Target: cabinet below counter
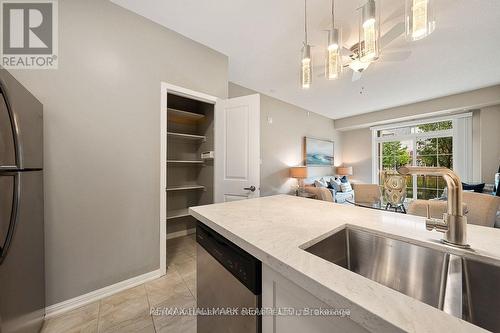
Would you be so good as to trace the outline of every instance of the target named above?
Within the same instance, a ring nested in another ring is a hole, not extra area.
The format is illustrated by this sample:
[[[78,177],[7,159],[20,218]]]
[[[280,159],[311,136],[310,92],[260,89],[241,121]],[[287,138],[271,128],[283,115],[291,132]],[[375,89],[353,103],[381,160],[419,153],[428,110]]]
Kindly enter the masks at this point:
[[[262,265],[262,308],[264,312],[273,310],[272,314],[262,316],[262,333],[301,333],[305,332],[326,333],[342,333],[346,332],[353,333],[363,333],[370,332],[349,318],[351,309],[338,307],[334,308],[324,302],[271,268],[266,265]]]
[[[500,230],[472,225],[467,226],[468,239],[473,251],[447,247],[440,242],[442,234],[425,230],[425,218],[340,204],[285,195],[266,197],[190,208],[191,215],[262,263],[262,310],[274,309],[271,316],[262,316],[262,333],[299,332],[434,332],[485,332],[481,328],[450,314],[364,276],[307,251],[311,247],[346,229],[361,230],[380,237],[391,239],[388,243],[398,242],[448,253],[470,260],[479,260],[500,268]],[[294,311],[291,316],[278,311]],[[395,274],[388,271],[383,274]]]

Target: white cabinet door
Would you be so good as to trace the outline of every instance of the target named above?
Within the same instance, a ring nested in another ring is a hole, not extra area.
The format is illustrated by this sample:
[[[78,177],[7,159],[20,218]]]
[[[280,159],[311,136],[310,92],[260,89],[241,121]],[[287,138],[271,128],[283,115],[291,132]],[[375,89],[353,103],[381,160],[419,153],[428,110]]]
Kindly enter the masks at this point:
[[[309,311],[321,309],[330,311],[332,307],[328,305],[307,291],[286,278],[263,263],[262,268],[262,307],[265,309],[273,309],[276,311],[299,311],[309,310]],[[268,315],[262,316],[262,333],[302,333],[306,332],[317,333],[367,333],[370,332],[355,322],[348,316],[322,315],[318,316],[308,315],[297,315]]]
[[[260,95],[256,94],[225,100],[221,100],[216,103],[215,124],[215,202],[225,202],[259,197],[260,193]]]

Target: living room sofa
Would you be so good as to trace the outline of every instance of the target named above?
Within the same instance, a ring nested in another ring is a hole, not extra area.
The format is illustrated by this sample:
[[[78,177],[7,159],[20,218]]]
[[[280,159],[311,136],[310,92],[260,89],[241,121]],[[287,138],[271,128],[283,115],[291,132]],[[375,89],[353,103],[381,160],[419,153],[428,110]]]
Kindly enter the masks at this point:
[[[354,200],[354,191],[343,192],[339,191],[335,191],[334,189],[322,187],[315,187],[314,182],[322,178],[329,181],[332,178],[336,177],[332,175],[327,175],[329,176],[325,176],[311,177],[304,180],[304,188],[306,192],[310,193],[315,195],[317,199],[339,203],[345,203],[348,199]],[[326,192],[330,192],[331,198],[330,197]]]

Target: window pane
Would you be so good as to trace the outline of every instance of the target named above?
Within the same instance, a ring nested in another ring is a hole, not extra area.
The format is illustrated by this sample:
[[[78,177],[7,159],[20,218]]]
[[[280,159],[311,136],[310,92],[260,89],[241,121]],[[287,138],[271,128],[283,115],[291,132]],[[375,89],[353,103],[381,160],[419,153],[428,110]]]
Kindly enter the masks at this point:
[[[421,199],[426,200],[438,198],[438,192],[437,190],[429,189],[418,189],[417,191],[417,195],[418,199]]]
[[[437,176],[425,176],[425,187],[430,188],[437,188],[437,182],[438,184]]]
[[[421,139],[417,140],[417,155],[433,155],[437,153],[437,139],[435,138],[432,138],[428,139]]]
[[[438,138],[437,140],[438,154],[452,154],[453,142],[452,137],[445,137],[443,138]]]
[[[405,176],[406,180],[406,183],[407,187],[413,187],[413,177],[414,179],[413,175],[407,175]]]
[[[453,136],[441,137],[436,137],[443,134],[443,131],[447,131],[453,129],[453,121],[443,121],[413,126],[382,130],[377,133],[379,137],[386,137],[391,141],[378,144],[377,148],[379,157],[378,162],[380,172],[391,172],[395,171],[397,167],[404,165],[410,165],[430,167],[440,167],[453,168]],[[429,199],[438,198],[446,187],[446,183],[442,177],[432,176],[407,176],[406,181],[408,198]],[[405,141],[397,140],[400,135],[406,135]],[[381,185],[385,177],[381,175],[379,179]],[[415,184],[416,193],[412,190]],[[413,153],[417,158],[413,161]],[[432,138],[434,131],[437,134]]]
[[[400,127],[402,128],[398,128],[382,130],[378,131],[377,136],[380,137],[387,137],[403,135],[407,135],[411,133],[411,128],[409,127]]]
[[[448,130],[453,128],[452,121],[444,121],[439,123],[439,130]]]
[[[411,162],[411,142],[392,141],[390,142],[385,142],[381,143],[382,147],[382,170],[386,170],[395,169],[400,166],[407,165]]]
[[[441,177],[439,177],[438,180],[438,188],[441,189],[447,188],[446,187],[447,185],[445,180]]]
[[[383,156],[382,159],[382,165],[381,170],[389,170],[393,168],[394,164],[394,157],[392,156]]]
[[[418,175],[417,178],[417,187],[420,188],[429,188],[433,189],[437,188],[438,184],[438,177],[436,176]]]
[[[438,158],[438,163],[440,167],[443,167],[451,169],[453,168],[453,159],[452,155],[440,155]]]
[[[434,131],[447,130],[452,129],[452,121],[445,121],[441,122],[424,124],[416,126],[414,132],[417,133],[433,132]]]
[[[384,184],[385,177],[388,175],[397,173],[396,169],[400,166],[407,165],[412,165],[413,161],[411,156],[413,151],[413,141],[391,141],[389,142],[383,142],[378,144],[378,151],[382,155],[378,157],[379,171],[378,179],[380,185]],[[412,189],[413,177],[411,175],[406,177],[407,189]],[[410,194],[409,198],[413,198],[413,193]]]
[[[437,166],[437,156],[435,155],[433,156],[423,156],[417,157],[417,164],[418,166],[433,167]]]

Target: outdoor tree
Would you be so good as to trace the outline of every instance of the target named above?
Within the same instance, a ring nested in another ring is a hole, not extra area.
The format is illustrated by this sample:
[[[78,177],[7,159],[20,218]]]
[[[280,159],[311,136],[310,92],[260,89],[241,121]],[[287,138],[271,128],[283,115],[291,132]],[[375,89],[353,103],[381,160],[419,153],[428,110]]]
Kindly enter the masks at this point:
[[[383,169],[386,170],[394,169],[400,166],[408,165],[410,161],[410,154],[406,147],[399,141],[393,141],[391,142],[384,142],[382,149],[382,159]]]

